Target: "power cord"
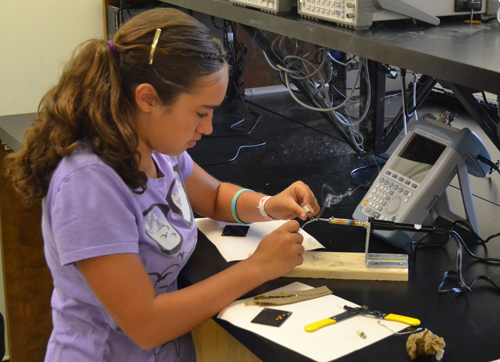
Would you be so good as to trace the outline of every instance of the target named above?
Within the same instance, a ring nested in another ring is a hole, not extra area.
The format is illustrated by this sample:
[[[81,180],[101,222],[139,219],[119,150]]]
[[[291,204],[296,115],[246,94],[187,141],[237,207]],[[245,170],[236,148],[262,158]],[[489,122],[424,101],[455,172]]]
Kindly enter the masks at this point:
[[[496,291],[500,293],[500,287],[489,277],[485,275],[481,275],[474,278],[473,281],[467,284],[463,274],[463,253],[464,251],[471,257],[477,261],[489,264],[500,265],[500,258],[496,258],[482,257],[478,256],[471,251],[460,234],[455,229],[456,226],[460,226],[468,231],[474,240],[486,248],[486,243],[493,238],[500,236],[500,233],[494,234],[484,240],[476,234],[469,224],[462,221],[458,220],[453,222],[449,230],[439,232],[442,235],[446,235],[446,239],[438,243],[421,243],[424,239],[431,235],[428,233],[424,234],[421,239],[413,244],[414,258],[415,260],[418,247],[439,247],[444,246],[452,236],[457,244],[457,257],[455,270],[445,271],[442,281],[438,288],[438,292],[450,292],[459,293],[470,292],[477,281],[482,280],[487,281]],[[445,285],[451,276],[457,279],[458,287],[445,288]]]
[[[282,36],[277,36],[271,43],[261,34],[250,34],[254,38],[261,48],[267,61],[271,67],[279,73],[280,78],[294,100],[301,105],[308,109],[320,112],[323,116],[335,129],[340,135],[356,152],[364,153],[364,138],[357,126],[366,118],[370,106],[371,92],[370,79],[365,59],[350,56],[345,62],[338,60],[327,48],[316,46],[312,49],[309,43],[299,41]],[[335,70],[339,65],[345,67],[346,71],[357,69],[355,84],[347,96],[339,91],[335,83]],[[354,97],[356,86],[364,76],[367,93],[362,113],[356,118],[350,116],[347,106],[357,104],[360,99]],[[335,95],[339,94],[344,99],[337,105]],[[298,98],[299,93],[311,104],[306,103]],[[346,110],[345,114],[338,112],[342,108]]]
[[[249,136],[254,130],[261,120],[261,115],[253,110],[243,99],[239,90],[243,83],[241,79],[247,48],[245,44],[239,42],[236,35],[236,28],[234,23],[230,21],[224,20],[222,25],[217,25],[215,16],[211,16],[211,20],[214,26],[223,32],[223,45],[228,57],[228,62],[230,66],[229,84],[225,99],[230,105],[236,96],[243,104],[255,117],[255,121],[249,129],[238,127],[246,120],[241,115],[240,108],[238,111],[240,120],[228,127],[232,130],[243,132],[227,135],[212,135],[204,136],[203,139],[212,138],[243,137]],[[238,146],[236,153],[234,156],[224,160],[211,162],[199,162],[200,166],[209,166],[232,162],[238,158],[242,149],[247,148],[254,148],[266,145],[266,141],[257,140],[258,143],[250,145],[244,145]]]
[[[500,160],[499,160],[495,163],[494,163],[489,159],[481,155],[478,155],[477,158],[480,161],[490,166],[489,174],[492,174],[493,172],[494,171],[498,171],[496,172],[500,173]]]

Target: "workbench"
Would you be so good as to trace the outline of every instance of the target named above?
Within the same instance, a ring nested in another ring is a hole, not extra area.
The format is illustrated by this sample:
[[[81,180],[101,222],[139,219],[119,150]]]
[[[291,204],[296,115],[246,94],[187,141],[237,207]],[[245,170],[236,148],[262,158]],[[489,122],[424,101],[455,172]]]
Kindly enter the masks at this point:
[[[445,248],[426,248],[418,251],[416,260],[410,260],[409,278],[408,282],[321,279],[301,278],[280,278],[264,284],[244,297],[249,297],[282,287],[296,281],[315,287],[326,285],[337,296],[357,304],[381,311],[414,317],[421,321],[421,327],[426,328],[444,339],[447,344],[443,361],[464,362],[489,362],[500,358],[500,352],[495,343],[500,339],[500,333],[497,322],[499,295],[485,283],[480,281],[471,293],[461,295],[454,293],[439,293],[438,289],[445,271],[453,269],[456,258],[456,244],[454,240],[450,240]],[[216,322],[226,331],[260,359],[265,362],[311,362],[312,360],[263,337],[216,318]],[[200,281],[230,266],[205,236],[200,233],[198,245],[193,255],[181,274],[188,284]],[[409,335],[393,335],[387,338],[340,358],[335,362],[366,362],[411,361],[404,346]],[[313,223],[306,231],[324,243],[328,250],[338,252],[358,252],[363,249],[364,235],[351,227],[334,227],[320,223]],[[500,280],[500,271],[497,266],[488,266],[472,262],[467,257],[466,279],[469,283],[474,275],[487,274],[496,281]],[[394,252],[381,242],[374,239],[371,244],[376,252]],[[500,246],[489,243],[488,248],[490,255],[500,255]],[[222,357],[227,351],[223,345],[218,345],[211,348],[220,351]],[[343,328],[340,323],[326,328]],[[421,358],[416,361],[431,361],[432,359]],[[457,286],[451,281],[448,286]],[[286,310],[284,305],[277,309]],[[327,240],[334,240],[328,244]]]

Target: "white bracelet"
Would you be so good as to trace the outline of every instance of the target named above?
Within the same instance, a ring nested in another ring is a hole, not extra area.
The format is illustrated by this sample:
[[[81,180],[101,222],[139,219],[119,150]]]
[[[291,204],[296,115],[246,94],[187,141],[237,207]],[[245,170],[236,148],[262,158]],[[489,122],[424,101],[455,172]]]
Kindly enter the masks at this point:
[[[260,212],[264,219],[270,221],[276,219],[274,219],[267,214],[265,210],[265,203],[272,197],[270,196],[265,196],[259,201],[258,208]]]

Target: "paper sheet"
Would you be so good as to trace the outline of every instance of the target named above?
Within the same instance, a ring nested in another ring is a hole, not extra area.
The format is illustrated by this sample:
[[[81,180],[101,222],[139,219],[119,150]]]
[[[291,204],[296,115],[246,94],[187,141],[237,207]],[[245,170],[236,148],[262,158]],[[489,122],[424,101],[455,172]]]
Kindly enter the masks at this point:
[[[260,242],[263,238],[286,222],[281,220],[271,221],[267,222],[253,223],[249,225],[250,227],[246,237],[230,237],[221,235],[223,227],[232,223],[221,222],[206,218],[200,218],[195,220],[198,228],[217,248],[221,254],[228,262],[247,259],[256,249]],[[306,251],[323,248],[325,247],[305,231],[301,230],[298,232],[304,236],[303,245]]]
[[[392,332],[377,323],[379,319],[363,316],[357,316],[323,328],[311,333],[305,331],[304,327],[309,324],[344,312],[343,305],[355,307],[359,306],[346,300],[333,295],[329,295],[320,298],[292,304],[278,306],[276,309],[291,311],[292,315],[279,327],[275,327],[257,324],[249,322],[265,307],[259,306],[245,306],[245,302],[251,298],[237,301],[231,304],[219,313],[218,318],[223,319],[241,328],[251,331],[318,362],[327,362],[341,357],[390,336]],[[291,291],[308,289],[313,287],[296,282],[272,291]],[[400,331],[409,326],[402,323],[383,320],[382,323],[395,331]],[[367,338],[363,339],[356,333],[360,329],[366,334]]]

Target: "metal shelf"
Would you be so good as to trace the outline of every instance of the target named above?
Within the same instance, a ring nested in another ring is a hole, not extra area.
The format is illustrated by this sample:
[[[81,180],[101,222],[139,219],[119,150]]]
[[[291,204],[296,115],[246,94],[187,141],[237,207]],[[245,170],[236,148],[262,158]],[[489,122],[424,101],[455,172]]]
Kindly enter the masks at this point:
[[[424,74],[446,81],[500,95],[500,28],[496,22],[467,25],[461,16],[456,17],[442,18],[440,26],[434,26],[408,19],[395,21],[377,22],[368,30],[354,30],[323,21],[317,21],[301,18],[296,12],[282,17],[255,9],[236,6],[226,0],[160,0],[166,3],[228,20],[278,34],[367,58],[378,62],[392,65]]]

